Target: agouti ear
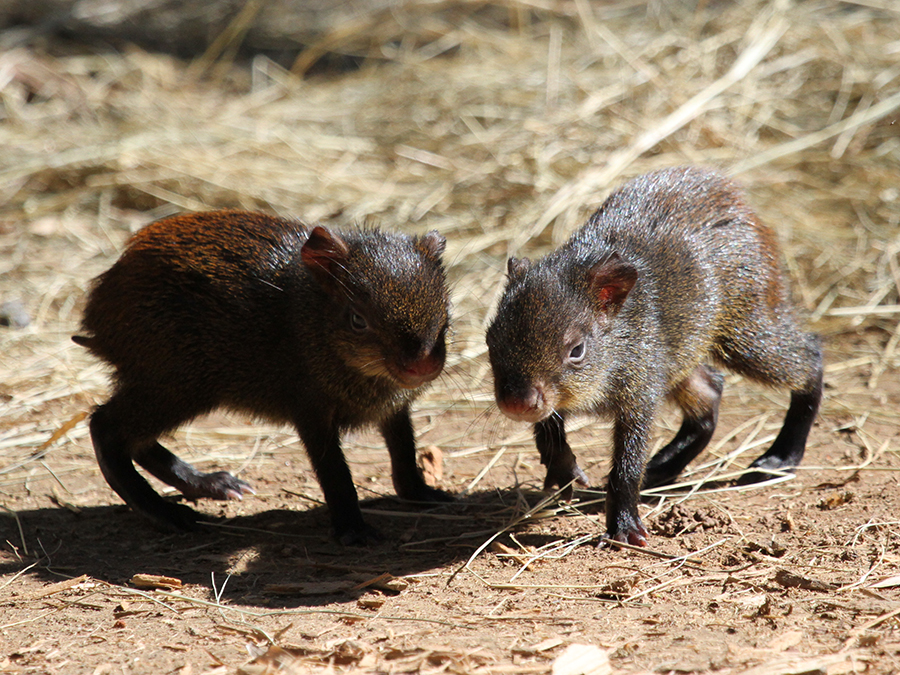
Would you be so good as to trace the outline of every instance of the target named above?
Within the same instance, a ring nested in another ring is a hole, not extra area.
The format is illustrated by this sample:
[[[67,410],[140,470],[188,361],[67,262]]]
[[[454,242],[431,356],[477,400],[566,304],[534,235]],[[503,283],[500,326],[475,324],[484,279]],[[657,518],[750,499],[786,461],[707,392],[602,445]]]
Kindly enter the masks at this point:
[[[634,266],[622,260],[618,253],[613,253],[611,257],[604,261],[597,264],[588,271],[588,280],[599,309],[605,313],[616,313],[624,302],[637,280],[637,271]]]
[[[435,259],[440,259],[446,248],[446,238],[437,231],[433,229],[417,240],[417,243],[427,255]]]
[[[338,270],[349,254],[349,248],[345,241],[337,234],[321,226],[316,226],[311,231],[307,240],[301,248],[301,259],[313,275],[322,283],[329,286],[334,285]]]
[[[531,266],[531,261],[526,257],[519,258],[509,257],[507,264],[507,274],[510,279],[523,275]]]

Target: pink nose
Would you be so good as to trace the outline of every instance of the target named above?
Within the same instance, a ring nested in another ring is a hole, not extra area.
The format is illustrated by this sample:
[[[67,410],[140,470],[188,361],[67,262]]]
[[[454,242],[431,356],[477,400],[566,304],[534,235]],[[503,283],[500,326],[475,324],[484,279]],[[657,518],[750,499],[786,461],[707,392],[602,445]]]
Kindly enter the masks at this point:
[[[542,389],[536,387],[531,387],[522,395],[513,395],[497,396],[498,408],[508,417],[517,421],[536,422],[547,417],[550,411],[547,409]]]
[[[399,373],[399,378],[402,386],[409,388],[414,388],[419,386],[436,378],[440,373],[443,367],[443,361],[430,355],[419,359],[402,367]]]

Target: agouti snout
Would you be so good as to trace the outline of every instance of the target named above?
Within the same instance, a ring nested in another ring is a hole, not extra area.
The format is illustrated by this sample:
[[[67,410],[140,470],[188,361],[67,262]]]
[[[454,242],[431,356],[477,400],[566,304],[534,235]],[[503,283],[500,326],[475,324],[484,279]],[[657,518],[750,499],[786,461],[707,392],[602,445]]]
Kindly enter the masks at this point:
[[[436,231],[417,238],[370,229],[336,232],[258,213],[225,211],[184,215],[156,222],[136,233],[119,261],[93,283],[82,324],[86,335],[73,338],[114,367],[114,388],[111,398],[91,415],[91,434],[100,467],[110,486],[135,510],[163,528],[192,528],[199,515],[188,507],[163,500],[135,469],[134,461],[162,481],[179,489],[188,498],[234,499],[252,490],[248,484],[224,472],[204,474],[166,450],[156,439],[197,416],[224,407],[296,427],[320,482],[338,538],[345,543],[359,543],[378,536],[362,519],[356,491],[340,445],[341,432],[367,424],[378,425],[391,456],[393,485],[400,497],[419,502],[447,501],[448,494],[427,486],[419,473],[409,405],[428,383],[441,373],[445,360],[448,323],[448,297],[442,259],[445,241]]]
[[[512,419],[533,423],[536,444],[547,471],[545,488],[564,487],[570,497],[572,481],[588,484],[565,438],[565,416],[579,412],[613,417],[613,455],[606,502],[607,537],[643,546],[648,535],[638,514],[639,489],[669,483],[705,448],[715,429],[723,383],[722,375],[705,363],[706,358],[757,381],[791,389],[791,400],[784,424],[772,446],[751,465],[759,470],[747,480],[764,479],[766,470],[788,470],[800,463],[822,395],[822,357],[818,338],[799,329],[783,274],[775,234],[756,218],[733,183],[718,174],[695,168],[676,168],[648,174],[619,187],[563,247],[532,263],[526,259],[509,259],[507,285],[487,337],[498,408]],[[674,439],[646,463],[646,452],[654,415],[666,397],[683,410],[683,422]]]

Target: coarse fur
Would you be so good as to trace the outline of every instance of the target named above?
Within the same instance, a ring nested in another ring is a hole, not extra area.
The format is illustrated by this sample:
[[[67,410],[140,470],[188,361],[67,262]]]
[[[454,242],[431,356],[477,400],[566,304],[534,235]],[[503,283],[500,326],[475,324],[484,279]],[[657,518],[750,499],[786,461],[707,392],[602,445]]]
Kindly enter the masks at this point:
[[[507,286],[487,335],[498,406],[511,418],[535,423],[535,441],[548,472],[544,488],[561,487],[571,496],[571,482],[588,483],[565,439],[564,417],[574,412],[613,416],[613,456],[607,495],[607,536],[642,546],[648,537],[637,510],[640,488],[670,483],[706,445],[714,432],[724,380],[706,359],[765,384],[788,388],[793,394],[783,427],[770,449],[752,464],[758,470],[746,480],[761,480],[769,469],[788,470],[800,463],[822,393],[822,359],[819,338],[799,329],[785,280],[775,233],[758,220],[733,182],[713,172],[688,166],[649,173],[618,188],[568,243],[532,264],[528,259],[509,259]],[[684,411],[683,423],[675,438],[646,464],[646,450],[655,413],[667,396]]]
[[[338,232],[264,214],[239,211],[217,211],[178,216],[153,223],[135,234],[121,258],[94,282],[83,317],[84,335],[73,338],[114,368],[114,393],[91,417],[91,433],[100,466],[110,485],[132,508],[163,528],[192,528],[199,515],[187,507],[163,500],[136,471],[132,460],[189,498],[237,499],[251,490],[248,484],[224,472],[203,474],[158,444],[159,436],[221,406],[273,421],[294,424],[305,446],[325,495],[338,538],[350,544],[378,537],[363,521],[354,485],[340,446],[340,433],[368,424],[378,425],[390,451],[395,489],[402,498],[418,501],[444,501],[450,496],[425,484],[417,468],[415,443],[408,406],[443,367],[449,318],[447,289],[441,257],[446,241],[436,231],[417,238],[367,228]]]

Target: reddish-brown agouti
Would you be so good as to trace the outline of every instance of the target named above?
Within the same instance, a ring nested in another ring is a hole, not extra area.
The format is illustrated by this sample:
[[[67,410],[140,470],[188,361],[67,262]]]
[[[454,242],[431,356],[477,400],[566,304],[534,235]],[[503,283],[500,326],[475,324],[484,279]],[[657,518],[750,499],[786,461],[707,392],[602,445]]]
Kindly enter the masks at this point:
[[[818,337],[800,330],[790,300],[774,232],[759,222],[732,181],[706,170],[687,167],[659,171],[640,177],[615,190],[588,222],[563,246],[535,262],[511,258],[508,264],[508,282],[487,337],[498,406],[509,418],[533,423],[536,444],[547,470],[545,489],[587,482],[566,440],[563,420],[571,413],[610,414],[614,420],[614,448],[606,502],[607,537],[643,546],[648,536],[638,514],[639,489],[669,483],[704,449],[715,430],[723,376],[704,362],[706,358],[754,380],[791,389],[791,400],[784,424],[774,443],[752,466],[758,469],[748,480],[762,480],[767,469],[789,470],[800,462],[822,395],[822,357]],[[681,429],[645,466],[647,446],[654,414],[667,396],[684,411]]]
[[[122,257],[93,283],[83,319],[84,336],[72,338],[115,368],[113,395],[91,415],[90,430],[99,465],[110,486],[134,509],[164,529],[192,529],[200,516],[190,508],[163,500],[136,470],[133,461],[189,498],[229,499],[251,491],[248,484],[225,472],[201,473],[156,442],[159,436],[204,413],[223,407],[296,426],[320,482],[338,538],[345,543],[359,543],[378,536],[362,519],[355,488],[340,445],[341,432],[368,424],[378,425],[391,457],[393,483],[399,497],[422,502],[450,500],[447,494],[426,485],[417,469],[415,440],[409,412],[410,402],[443,370],[448,326],[448,297],[442,260],[446,240],[435,231],[418,238],[366,228],[340,232],[257,213],[222,211],[177,216],[151,224],[134,235]]]

